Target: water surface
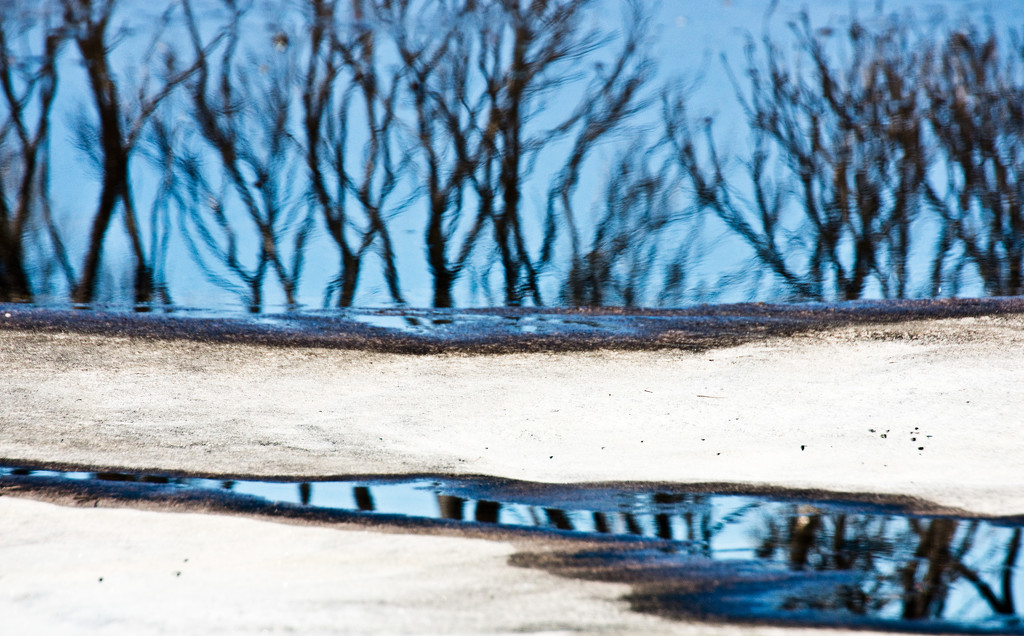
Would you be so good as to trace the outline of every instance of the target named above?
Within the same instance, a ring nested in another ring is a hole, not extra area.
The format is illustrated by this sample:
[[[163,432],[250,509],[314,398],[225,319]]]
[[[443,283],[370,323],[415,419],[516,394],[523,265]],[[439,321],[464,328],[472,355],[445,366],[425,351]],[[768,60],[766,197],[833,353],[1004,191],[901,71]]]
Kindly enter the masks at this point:
[[[341,519],[379,519],[381,523],[441,524],[483,531],[502,528],[564,539],[558,551],[519,552],[512,562],[565,576],[629,582],[635,590],[629,599],[636,609],[679,618],[787,624],[842,625],[904,631],[975,633],[1024,633],[1021,610],[1024,570],[1019,566],[1024,520],[917,514],[899,505],[816,497],[697,491],[684,487],[549,485],[500,480],[422,476],[304,481],[187,477],[126,472],[58,471],[9,466],[0,468],[0,485],[7,488],[70,488],[125,499],[168,499],[184,493],[212,498],[263,514],[292,516],[306,512],[329,512]]]

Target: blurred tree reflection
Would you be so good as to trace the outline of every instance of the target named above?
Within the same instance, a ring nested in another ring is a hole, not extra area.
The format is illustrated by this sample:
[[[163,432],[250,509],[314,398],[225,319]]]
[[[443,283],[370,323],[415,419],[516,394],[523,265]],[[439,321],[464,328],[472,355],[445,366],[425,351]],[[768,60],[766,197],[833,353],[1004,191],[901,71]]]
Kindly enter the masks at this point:
[[[671,304],[671,299],[679,297],[687,279],[688,267],[694,264],[692,251],[700,239],[693,233],[682,246],[668,230],[682,218],[675,213],[673,199],[680,184],[667,163],[662,162],[652,150],[634,146],[619,156],[611,171],[589,246],[581,253],[575,253],[563,285],[562,299],[566,304],[578,306]],[[656,279],[660,270],[652,266],[667,250],[673,257],[661,280]],[[581,249],[579,237],[573,237],[574,250]],[[573,223],[566,222],[567,232],[574,236]],[[697,226],[691,226],[691,231],[698,231]]]
[[[114,252],[130,260],[130,302],[142,309],[196,285],[170,268],[184,262],[254,313],[277,301],[295,309],[314,293],[327,306],[348,306],[370,299],[400,306],[415,296],[439,308],[462,304],[675,305],[716,296],[712,288],[746,282],[750,296],[815,300],[1024,293],[1024,43],[988,27],[915,23],[910,14],[851,17],[842,29],[813,25],[805,12],[783,32],[766,27],[760,40],[749,36],[741,74],[725,68],[748,135],[745,151],[726,153],[718,121],[694,110],[696,86],[655,68],[648,6],[636,0],[618,6],[623,18],[614,27],[602,0],[318,0],[281,6],[250,0],[160,2],[140,13],[130,0],[41,0],[31,8],[0,2],[0,301],[31,301],[39,290],[66,289],[70,300],[84,304],[129,293],[109,286]],[[69,112],[72,142],[90,165],[63,190],[51,188],[50,165],[68,136],[52,131]],[[83,182],[96,187],[96,207],[85,213],[74,192]],[[125,234],[110,233],[120,213]]]
[[[438,493],[437,500],[441,518],[456,520],[460,520],[464,519],[464,508],[467,501],[460,497],[449,495],[445,495]]]
[[[187,111],[198,125],[197,135],[184,134],[186,145],[184,179],[191,203],[185,210],[185,235],[205,274],[215,282],[241,295],[250,311],[260,311],[263,304],[264,284],[268,274],[276,275],[288,307],[295,307],[305,253],[304,244],[312,228],[312,217],[302,197],[300,161],[289,127],[293,98],[291,89],[298,69],[295,56],[279,38],[269,52],[261,54],[248,50],[242,52],[242,64],[238,60],[243,20],[249,7],[226,0],[231,17],[223,32],[223,45],[218,49],[203,42],[200,25],[189,3],[184,3],[188,30],[198,70],[195,79],[189,83]],[[245,258],[234,219],[226,210],[234,204],[240,205],[255,232],[255,258]],[[290,259],[284,243],[291,241]],[[212,154],[216,163],[203,160]],[[215,49],[220,57],[211,59]]]
[[[587,159],[598,143],[615,133],[645,106],[641,93],[650,76],[651,64],[645,53],[646,24],[640,3],[630,3],[621,48],[605,59],[613,34],[593,26],[594,0],[566,0],[559,2],[426,2],[427,12],[390,20],[408,77],[408,87],[416,114],[415,137],[423,164],[428,214],[426,241],[428,262],[433,279],[433,306],[451,307],[455,282],[471,264],[474,251],[486,250],[486,231],[490,229],[493,248],[480,266],[484,278],[495,268],[503,278],[503,304],[542,303],[539,278],[551,264],[560,232],[567,232],[571,251],[580,251],[580,238],[572,202]],[[540,252],[530,246],[529,226],[541,220],[523,209],[523,188],[532,175],[541,153],[564,138],[571,148],[558,172],[549,181],[548,207]],[[437,24],[450,26],[438,37]],[[475,202],[475,214],[464,213]]]
[[[1014,594],[1014,574],[1018,567],[1019,558],[1022,547],[1022,532],[1020,528],[1014,528],[1005,549],[1005,556],[999,567],[997,589],[993,589],[992,585],[984,580],[978,572],[963,566],[961,556],[954,562],[953,566],[958,573],[969,581],[995,613],[1013,616],[1017,615],[1016,604]],[[979,527],[978,522],[971,522],[967,536],[973,538]],[[961,554],[964,547],[970,547],[969,541],[965,538],[961,550]]]
[[[406,204],[392,204],[398,183],[406,176],[407,160],[396,148],[397,121],[395,109],[402,85],[400,80],[407,69],[383,61],[379,25],[388,24],[392,12],[400,13],[408,4],[357,0],[346,3],[313,1],[308,24],[311,50],[302,88],[305,150],[312,194],[330,235],[340,251],[341,261],[338,275],[330,283],[324,298],[328,301],[337,294],[337,306],[350,306],[354,301],[363,259],[368,250],[375,246],[383,266],[385,280],[392,302],[403,304],[396,250],[388,224],[389,217],[402,211]],[[353,160],[350,156],[354,147],[362,147]],[[355,207],[363,214],[352,214]]]
[[[927,189],[928,201],[941,218],[942,236],[934,261],[931,293],[936,296],[943,281],[949,281],[949,294],[961,287],[964,266],[971,263],[980,275],[987,293],[995,295],[1019,295],[1024,293],[1024,82],[1024,68],[1021,64],[1024,42],[1016,38],[1008,55],[1004,54],[995,32],[984,33],[969,25],[950,34],[942,46],[936,49],[921,72],[927,103],[927,112],[946,174],[945,183]]]
[[[752,38],[747,44],[746,83],[732,78],[752,134],[752,153],[735,159],[746,173],[746,185],[737,189],[737,170],[719,150],[710,119],[695,121],[687,111],[687,96],[671,93],[666,100],[666,132],[698,205],[716,215],[751,250],[757,269],[771,273],[791,298],[819,300],[958,294],[972,273],[979,275],[988,294],[1021,294],[1024,217],[1020,174],[1024,159],[1020,42],[1001,50],[994,33],[980,34],[973,27],[942,36],[921,34],[902,16],[889,17],[878,27],[853,18],[842,39],[831,29],[813,29],[806,14],[790,26],[798,52],[788,55],[780,41],[766,34],[759,46]],[[930,254],[930,272],[918,274],[918,289],[912,289],[911,253]]]
[[[145,307],[156,296],[169,303],[168,291],[155,276],[154,259],[159,243],[145,247],[142,227],[136,210],[130,173],[130,161],[149,119],[173,90],[201,67],[200,60],[184,67],[170,48],[158,61],[155,52],[161,49],[164,31],[176,7],[170,6],[153,29],[148,46],[138,70],[132,74],[138,78],[132,99],[125,99],[123,95],[131,91],[111,66],[111,55],[117,42],[126,37],[129,27],[123,26],[111,33],[117,1],[63,0],[64,24],[73,37],[88,76],[92,102],[97,121],[93,122],[83,117],[76,121],[78,143],[101,167],[101,189],[79,278],[71,299],[77,303],[90,303],[95,299],[105,238],[119,203],[135,264],[134,281],[134,303]]]
[[[58,261],[69,284],[74,278],[64,246],[50,212],[49,201],[49,137],[51,113],[56,94],[58,57],[66,39],[65,29],[49,5],[40,16],[8,3],[0,3],[0,85],[3,95],[0,124],[0,302],[28,302],[34,298],[30,276],[26,269],[27,253],[24,242],[33,213],[41,213],[44,230],[50,240],[54,259]],[[44,25],[36,30],[37,20]]]
[[[359,510],[362,511],[374,511],[376,507],[372,495],[370,488],[365,486],[357,486],[353,488],[353,496]]]
[[[481,500],[476,502],[474,516],[474,520],[487,523],[499,523],[501,510],[502,503],[493,501]]]
[[[786,563],[791,569],[816,571],[845,570],[861,572],[857,584],[835,586],[824,596],[789,600],[787,607],[793,609],[811,604],[818,608],[839,608],[860,615],[879,614],[895,603],[902,618],[908,620],[949,618],[949,601],[952,590],[966,580],[995,615],[1015,615],[1013,579],[1021,547],[1021,531],[1016,528],[1009,534],[1003,548],[1005,555],[999,563],[994,589],[986,576],[995,561],[989,553],[979,554],[977,550],[979,523],[945,518],[909,518],[901,520],[883,516],[832,514],[794,505],[762,518],[757,557]]]
[[[732,78],[753,137],[751,155],[739,158],[751,195],[739,195],[734,174],[717,148],[708,119],[695,125],[690,121],[685,96],[674,94],[666,99],[665,117],[668,137],[700,207],[711,211],[751,249],[755,263],[779,279],[789,296],[805,299],[855,299],[863,297],[871,280],[885,297],[904,297],[908,292],[907,268],[913,224],[919,210],[925,178],[933,160],[924,142],[920,89],[914,81],[924,57],[904,23],[895,19],[874,31],[855,19],[846,32],[847,45],[841,58],[830,32],[814,31],[806,14],[791,27],[797,47],[795,59],[786,54],[781,44],[766,34],[760,46],[752,39],[748,41],[745,73],[749,87]]]

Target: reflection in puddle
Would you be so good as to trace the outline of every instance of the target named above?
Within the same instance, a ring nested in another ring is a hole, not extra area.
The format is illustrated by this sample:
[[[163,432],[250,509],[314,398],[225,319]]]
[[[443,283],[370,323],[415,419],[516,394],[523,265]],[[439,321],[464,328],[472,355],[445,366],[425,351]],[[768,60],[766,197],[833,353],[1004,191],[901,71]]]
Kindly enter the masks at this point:
[[[169,492],[207,492],[294,509],[319,509],[365,515],[395,515],[415,520],[442,519],[485,527],[489,525],[536,529],[582,539],[602,537],[603,542],[573,551],[516,555],[520,564],[544,568],[562,575],[628,581],[634,585],[633,607],[665,615],[720,620],[847,625],[913,631],[952,631],[964,633],[1024,633],[1020,610],[1024,576],[1019,566],[1023,521],[909,514],[896,506],[767,496],[575,486],[552,486],[501,481],[445,478],[381,479],[296,482],[189,478],[116,472],[68,472],[0,467],[0,482],[102,485],[110,489],[132,487],[156,498]]]
[[[503,315],[452,310],[383,309],[379,310],[347,308],[343,310],[309,310],[300,314],[292,313],[261,316],[262,321],[269,325],[295,326],[316,318],[342,318],[373,327],[395,332],[442,338],[454,334],[505,334],[552,335],[568,333],[622,335],[633,333],[638,330],[636,322],[657,324],[659,320],[657,316],[577,315],[566,313],[548,313],[536,309],[516,315]]]
[[[493,316],[464,314],[455,312],[448,313],[443,317],[431,316],[413,317],[407,311],[404,315],[390,314],[379,312],[369,312],[349,311],[348,317],[359,322],[383,328],[411,333],[426,334],[436,334],[448,331],[458,331],[488,329],[500,329],[509,333],[537,334],[539,332],[554,331],[572,323],[556,316],[536,315],[514,316],[511,321],[503,321]]]

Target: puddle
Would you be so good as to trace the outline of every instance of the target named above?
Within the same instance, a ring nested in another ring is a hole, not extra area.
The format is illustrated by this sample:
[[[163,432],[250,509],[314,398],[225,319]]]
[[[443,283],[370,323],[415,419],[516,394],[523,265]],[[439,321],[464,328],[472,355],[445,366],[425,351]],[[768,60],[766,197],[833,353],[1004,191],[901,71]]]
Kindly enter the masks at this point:
[[[679,618],[783,624],[834,625],[903,631],[1024,634],[1024,570],[1020,566],[1024,520],[913,514],[895,505],[832,500],[680,490],[532,484],[490,479],[432,478],[346,480],[301,482],[195,478],[116,472],[68,472],[0,466],[0,484],[100,488],[107,494],[159,499],[183,492],[263,505],[263,511],[326,511],[426,523],[437,519],[481,529],[500,526],[581,539],[579,549],[518,553],[512,561],[519,565],[542,568],[563,576],[627,582],[634,587],[630,600],[635,609]]]
[[[623,316],[599,316],[586,318],[544,313],[540,310],[533,310],[517,315],[502,316],[447,310],[368,310],[348,309],[343,312],[344,317],[355,322],[395,332],[440,338],[470,334],[550,336],[564,334],[634,335],[636,329]],[[282,315],[271,318],[287,323],[293,323],[304,318],[291,315]],[[338,311],[309,313],[326,317],[338,316]]]

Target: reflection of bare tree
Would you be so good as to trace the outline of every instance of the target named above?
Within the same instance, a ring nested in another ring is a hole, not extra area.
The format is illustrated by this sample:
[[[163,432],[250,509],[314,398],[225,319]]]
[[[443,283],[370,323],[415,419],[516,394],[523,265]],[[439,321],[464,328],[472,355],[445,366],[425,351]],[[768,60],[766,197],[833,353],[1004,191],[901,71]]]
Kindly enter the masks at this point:
[[[1022,532],[1020,528],[1014,528],[1005,548],[1005,556],[998,569],[998,592],[975,570],[965,566],[963,555],[970,548],[979,527],[978,522],[970,522],[965,532],[952,566],[955,572],[969,581],[976,589],[980,595],[996,614],[1013,615],[1017,614],[1014,596],[1014,575],[1017,570],[1022,544]]]
[[[52,26],[51,5],[35,8],[45,16],[37,25],[34,15],[21,15],[13,5],[4,7],[0,20],[0,76],[5,116],[0,122],[0,301],[31,301],[33,294],[25,264],[24,238],[28,228],[30,215],[37,209],[43,213],[43,222],[50,235],[52,246],[64,267],[65,276],[72,276],[64,248],[50,214],[47,146],[50,124],[50,115],[56,93],[56,62],[65,38],[62,26]],[[37,36],[41,41],[41,47],[34,47],[29,40]]]
[[[310,176],[310,186],[330,236],[341,251],[339,273],[332,282],[328,296],[338,291],[338,306],[350,306],[354,300],[363,253],[370,237],[364,232],[353,244],[348,213],[347,196],[345,143],[348,129],[346,122],[333,119],[333,104],[337,99],[336,84],[341,71],[334,40],[336,2],[314,0],[310,7],[311,14],[309,25],[310,48],[308,65],[302,83],[303,129],[305,136],[304,152]],[[328,175],[333,175],[335,182],[328,182]],[[325,140],[333,140],[329,146]]]
[[[474,145],[475,133],[482,115],[482,103],[470,101],[474,65],[473,54],[473,3],[441,2],[431,4],[432,13],[414,18],[396,11],[390,19],[399,53],[409,73],[407,83],[415,111],[415,141],[424,163],[425,196],[427,203],[426,246],[428,266],[432,275],[433,293],[432,304],[436,307],[451,307],[453,303],[452,289],[467,264],[469,256],[483,228],[481,218],[459,242],[456,233],[460,225],[466,192],[475,174],[479,151]]]
[[[496,270],[503,279],[503,300],[510,305],[541,301],[538,281],[542,268],[551,264],[560,230],[568,231],[570,249],[577,254],[581,248],[572,201],[587,159],[598,143],[613,133],[645,105],[638,96],[649,75],[650,64],[644,56],[645,25],[639,3],[633,3],[621,49],[605,65],[597,64],[594,71],[581,72],[584,60],[597,60],[612,39],[589,25],[595,3],[590,0],[564,0],[553,2],[476,4],[446,0],[426,4],[429,10],[412,17],[395,13],[389,22],[408,73],[408,89],[416,112],[415,139],[425,172],[423,182],[428,211],[426,241],[428,262],[433,279],[433,305],[451,307],[453,286],[486,243],[486,230],[491,230],[493,251],[482,264],[485,272]],[[540,219],[528,217],[523,207],[523,189],[543,148],[569,135],[571,146],[564,164],[549,181],[548,210],[541,253],[533,254],[526,225]],[[540,112],[545,99],[568,99],[564,85],[588,81],[564,115]],[[463,213],[475,202],[476,215]]]
[[[357,507],[361,511],[375,511],[375,506],[371,491],[368,487],[362,486],[353,487],[353,494]]]
[[[1016,41],[1011,55],[1001,55],[1001,44],[994,33],[982,33],[969,28],[951,33],[947,41],[938,48],[921,71],[928,102],[927,115],[936,138],[946,176],[942,189],[928,188],[928,201],[942,219],[941,237],[932,268],[932,294],[937,294],[944,279],[950,282],[947,293],[957,293],[965,263],[975,267],[988,294],[1015,295],[1024,293],[1024,122],[1024,88],[1021,84],[1020,43]]]
[[[892,571],[886,564],[886,559],[905,550],[909,533],[898,529],[886,517],[865,515],[825,514],[813,507],[794,505],[775,510],[763,519],[764,527],[757,553],[759,558],[784,562],[795,570],[822,571],[858,571],[863,573],[856,585],[842,585],[831,589],[826,595],[812,598],[789,598],[786,606],[791,609],[807,606],[842,609],[857,615],[872,614],[888,606],[894,596],[893,590],[898,584]]]
[[[712,119],[692,119],[691,88],[674,79],[655,87],[649,27],[641,1],[627,2],[621,30],[608,29],[598,1],[310,0],[269,15],[257,0],[227,0],[203,7],[188,0],[157,5],[144,29],[118,0],[48,0],[26,9],[5,1],[0,20],[0,300],[30,300],[56,277],[63,278],[73,301],[89,302],[109,294],[102,285],[115,221],[123,220],[136,303],[171,300],[165,270],[182,242],[207,279],[259,312],[272,293],[297,306],[309,255],[322,237],[339,265],[326,274],[325,304],[348,306],[359,301],[360,281],[380,279],[387,301],[401,306],[410,295],[409,281],[429,279],[430,303],[438,308],[482,300],[491,304],[664,305],[690,300],[716,272],[700,270],[700,259],[716,248],[704,232],[723,232],[745,246],[755,266],[742,271],[749,280],[771,279],[784,298],[824,299],[958,294],[979,281],[987,294],[1024,294],[1024,89],[1020,85],[1020,45],[964,22],[953,30],[917,28],[903,18],[852,19],[843,30],[813,28],[805,14],[793,22],[790,34],[749,41],[742,79],[730,75],[749,133],[749,152],[728,157]],[[98,200],[87,215],[83,252],[70,258],[64,244],[71,232],[51,215],[50,158],[63,150],[51,133],[51,113],[69,109],[55,87],[71,53],[84,69],[86,106],[73,118],[74,141],[97,172]],[[664,95],[661,125],[642,127],[652,95]]]
[[[623,519],[625,523],[626,531],[630,534],[641,536],[645,534],[643,529],[638,520],[636,515],[631,513],[623,513]]]
[[[437,500],[441,517],[445,519],[460,520],[464,519],[464,507],[466,500],[462,498],[450,495],[437,494]]]
[[[555,508],[544,508],[544,512],[548,520],[548,523],[558,529],[563,530],[575,530],[575,527],[567,513],[563,510]]]
[[[377,25],[388,21],[389,10],[402,11],[408,4],[361,0],[345,3],[322,1],[312,2],[310,19],[311,51],[303,86],[305,151],[314,199],[341,254],[340,272],[328,289],[327,298],[337,293],[339,306],[349,306],[354,299],[363,257],[369,248],[376,247],[392,301],[403,304],[396,251],[388,224],[388,217],[404,207],[390,202],[404,172],[405,159],[395,150],[396,104],[404,68],[383,62]],[[363,146],[354,161],[348,156],[359,143]],[[352,214],[353,207],[363,214]]]
[[[493,501],[484,500],[476,501],[474,516],[474,520],[487,523],[498,523],[501,509],[501,503]]]
[[[788,531],[789,537],[788,545],[789,551],[788,557],[791,565],[794,569],[803,569],[807,566],[809,554],[814,546],[818,529],[821,523],[820,515],[813,514],[811,515],[798,515],[790,518]]]
[[[1016,529],[1009,533],[995,583],[981,573],[992,570],[991,555],[994,547],[982,546],[987,554],[980,556],[977,542],[981,523],[945,518],[932,519],[910,518],[903,521],[872,515],[829,514],[796,505],[786,507],[761,520],[759,558],[785,562],[794,570],[849,570],[863,573],[857,584],[837,586],[824,596],[807,599],[790,598],[787,607],[792,609],[809,603],[818,608],[840,608],[856,614],[874,614],[897,602],[900,615],[906,620],[945,619],[951,591],[962,580],[967,580],[995,615],[1014,615],[1013,580],[1021,547],[1022,530]]]
[[[657,288],[655,279],[659,271],[655,265],[666,246],[670,228],[680,232],[679,220],[673,213],[672,199],[678,186],[667,165],[658,166],[656,154],[635,146],[622,153],[610,171],[601,208],[601,215],[597,220],[587,249],[582,251],[580,237],[573,236],[575,253],[563,286],[563,300],[569,305],[619,305],[632,306],[669,301],[685,283],[691,248],[697,244],[696,236],[691,236],[681,245],[674,239],[669,248],[675,253],[660,285],[660,296],[654,297],[650,293]],[[566,222],[570,235],[575,232],[573,224]]]
[[[706,556],[711,556],[711,541],[714,531],[712,523],[712,508],[710,504],[710,497],[703,495],[694,495],[681,515],[684,522],[687,533],[683,538],[692,544],[699,547],[699,551]]]
[[[87,248],[72,300],[86,304],[94,299],[105,237],[118,205],[122,207],[126,229],[135,262],[134,299],[136,303],[148,303],[159,290],[155,289],[153,267],[145,246],[138,216],[135,209],[129,172],[130,159],[148,121],[162,101],[180,84],[196,71],[197,65],[182,66],[173,53],[168,52],[161,61],[163,65],[154,76],[147,65],[133,101],[124,101],[124,87],[111,67],[110,56],[114,44],[124,33],[109,34],[117,1],[63,0],[65,25],[71,30],[88,74],[92,100],[98,120],[95,126],[80,119],[79,128],[82,146],[89,150],[98,141],[97,161],[102,167],[102,183],[97,209],[93,217]],[[156,49],[172,7],[152,36],[151,51]],[[147,62],[151,60],[151,54],[146,54]]]
[[[211,56],[212,45],[203,43],[199,24],[189,2],[184,4],[188,29],[199,72],[189,87],[189,108],[197,123],[203,146],[189,153],[191,159],[183,174],[195,204],[185,209],[186,236],[205,274],[215,283],[235,291],[244,298],[249,311],[261,311],[267,274],[276,275],[289,308],[296,305],[306,243],[313,222],[299,190],[293,186],[301,179],[295,143],[289,130],[293,101],[291,91],[297,69],[296,53],[280,38],[265,42],[270,53],[251,53],[260,63],[240,65],[237,60],[246,9],[228,0],[231,19],[224,30],[224,44],[217,59]],[[227,208],[237,201],[254,228],[255,258],[250,259],[240,254],[245,242]],[[206,150],[218,159],[219,171],[204,161]]]
[[[940,616],[949,591],[949,582],[947,574],[951,563],[950,547],[957,527],[956,521],[949,519],[938,519],[926,522],[911,519],[910,524],[913,531],[920,539],[913,558],[902,568],[901,575],[903,586],[903,617],[907,619],[918,619],[930,616]]]
[[[667,134],[700,207],[711,211],[752,250],[754,261],[777,278],[790,295],[802,298],[861,298],[873,281],[885,296],[905,296],[912,224],[919,206],[930,157],[924,145],[919,89],[912,80],[922,64],[905,26],[897,21],[875,31],[854,20],[848,31],[848,59],[837,60],[826,34],[812,30],[806,14],[794,28],[800,58],[789,61],[779,45],[766,36],[760,55],[753,41],[748,46],[749,97],[736,85],[753,139],[753,152],[743,163],[752,194],[749,198],[738,195],[732,172],[716,147],[709,120],[693,129],[682,97],[670,98],[666,112]],[[801,68],[806,61],[812,70]]]
[[[523,181],[538,152],[556,137],[576,129],[572,153],[549,197],[560,199],[565,219],[571,226],[573,215],[568,202],[579,179],[581,165],[592,147],[639,107],[635,100],[648,72],[644,60],[634,61],[643,54],[639,39],[642,35],[640,5],[634,4],[633,25],[622,49],[607,72],[597,71],[574,113],[551,128],[534,133],[530,127],[540,97],[572,79],[582,58],[599,47],[602,35],[585,27],[585,20],[593,3],[588,0],[567,0],[563,2],[501,3],[502,11],[498,16],[485,16],[495,27],[484,26],[481,35],[481,63],[487,88],[487,127],[481,141],[481,172],[476,181],[481,217],[490,217],[504,281],[504,300],[507,305],[518,305],[527,297],[540,304],[537,269],[551,255],[542,253],[539,264],[534,262],[526,245],[521,207]],[[550,246],[554,220],[549,214],[546,244]],[[512,51],[509,59],[503,59],[506,46]]]

